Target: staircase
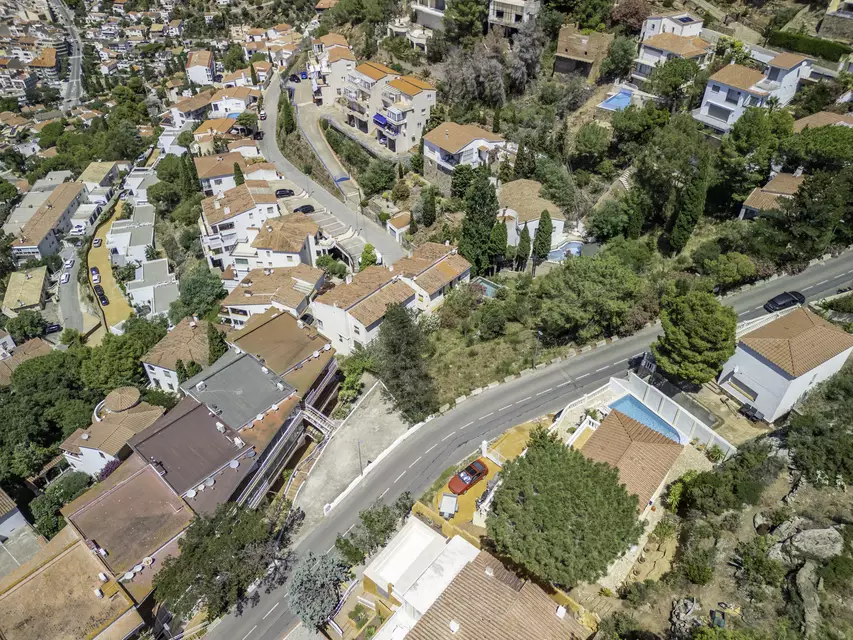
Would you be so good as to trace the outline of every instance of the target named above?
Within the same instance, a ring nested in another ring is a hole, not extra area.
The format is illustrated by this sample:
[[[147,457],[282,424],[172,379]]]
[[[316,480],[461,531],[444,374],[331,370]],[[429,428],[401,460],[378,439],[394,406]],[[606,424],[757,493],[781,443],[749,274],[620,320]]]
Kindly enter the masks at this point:
[[[303,418],[310,424],[322,432],[325,437],[327,437],[335,431],[337,425],[327,417],[309,405],[303,408]]]
[[[631,180],[635,172],[635,168],[633,166],[629,166],[619,174],[618,180],[622,185],[626,191],[630,189]]]

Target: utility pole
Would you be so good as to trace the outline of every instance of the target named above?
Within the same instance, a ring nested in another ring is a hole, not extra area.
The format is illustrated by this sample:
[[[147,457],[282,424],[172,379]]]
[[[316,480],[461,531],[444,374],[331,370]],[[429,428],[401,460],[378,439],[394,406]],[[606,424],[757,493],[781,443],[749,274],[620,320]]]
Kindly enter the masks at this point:
[[[360,447],[361,443],[361,440],[358,440],[357,443],[358,454],[360,470],[360,476],[364,475],[363,474],[362,458],[361,453]]]
[[[536,331],[533,359],[532,365],[535,369],[538,353],[539,345],[542,335],[541,329]]]

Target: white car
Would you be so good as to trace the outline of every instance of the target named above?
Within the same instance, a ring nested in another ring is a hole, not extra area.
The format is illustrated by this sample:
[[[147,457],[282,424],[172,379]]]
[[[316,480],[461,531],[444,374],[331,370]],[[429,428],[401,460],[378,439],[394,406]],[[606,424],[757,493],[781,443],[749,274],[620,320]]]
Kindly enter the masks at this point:
[[[267,116],[266,112],[262,110],[262,111],[259,112],[259,119],[262,120],[266,120]]]
[[[92,280],[93,284],[98,284],[101,282],[101,278],[99,273],[97,273],[92,275]]]
[[[73,257],[66,259],[64,263],[64,268],[67,270],[72,268],[75,262]]]
[[[61,281],[60,279],[61,284],[67,284],[70,280],[70,273],[66,272],[64,272],[61,277]]]

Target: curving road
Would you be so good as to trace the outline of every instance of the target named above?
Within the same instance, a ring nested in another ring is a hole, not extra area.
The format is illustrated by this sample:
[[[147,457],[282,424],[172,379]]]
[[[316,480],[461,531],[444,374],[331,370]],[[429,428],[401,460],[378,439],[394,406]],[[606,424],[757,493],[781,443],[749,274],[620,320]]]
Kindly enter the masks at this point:
[[[66,111],[74,108],[80,103],[82,71],[82,59],[83,45],[78,31],[74,23],[74,14],[67,7],[62,0],[55,0],[55,7],[71,38],[69,56],[69,62],[70,66],[66,89],[66,94],[61,108]]]
[[[602,386],[611,376],[625,374],[629,357],[646,350],[661,330],[654,325],[628,337],[568,360],[551,365],[465,401],[454,409],[428,423],[385,458],[295,549],[300,554],[310,550],[321,555],[331,549],[338,534],[347,531],[358,519],[358,513],[379,499],[391,504],[404,490],[419,496],[442,471],[473,453],[483,439],[490,439],[510,427],[525,421],[562,408],[569,402]],[[848,252],[837,258],[814,266],[799,274],[759,285],[724,300],[738,312],[740,322],[764,314],[762,307],[766,300],[786,290],[800,290],[810,301],[828,295],[853,281],[853,252]],[[207,635],[214,640],[280,640],[299,623],[284,601],[287,591],[282,588],[268,594],[262,594],[260,604],[239,617],[228,615]]]

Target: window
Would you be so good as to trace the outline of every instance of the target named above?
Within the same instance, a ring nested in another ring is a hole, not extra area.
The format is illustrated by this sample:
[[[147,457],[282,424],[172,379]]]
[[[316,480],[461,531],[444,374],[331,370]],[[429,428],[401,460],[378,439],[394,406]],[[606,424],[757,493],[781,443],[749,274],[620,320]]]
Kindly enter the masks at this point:
[[[728,89],[725,100],[730,103],[737,104],[740,96],[740,92],[734,89]]]
[[[106,459],[106,457],[103,453],[99,451],[99,453],[98,451],[100,457],[104,459]]]
[[[214,181],[213,181],[215,185],[220,185],[222,184],[222,180],[220,179],[214,179]]]
[[[293,262],[294,259],[292,255],[288,255],[287,258],[287,262]]]
[[[353,330],[356,336],[357,335],[362,335],[360,334],[360,330],[356,325],[355,327],[354,325]]]
[[[317,319],[316,320],[316,324],[318,329],[321,330],[323,329],[323,323],[321,320]]]
[[[167,386],[170,391],[174,391],[174,388],[173,384],[169,383],[167,383]]]
[[[715,93],[719,93],[720,89],[721,88],[717,85],[712,85],[711,90]]]

